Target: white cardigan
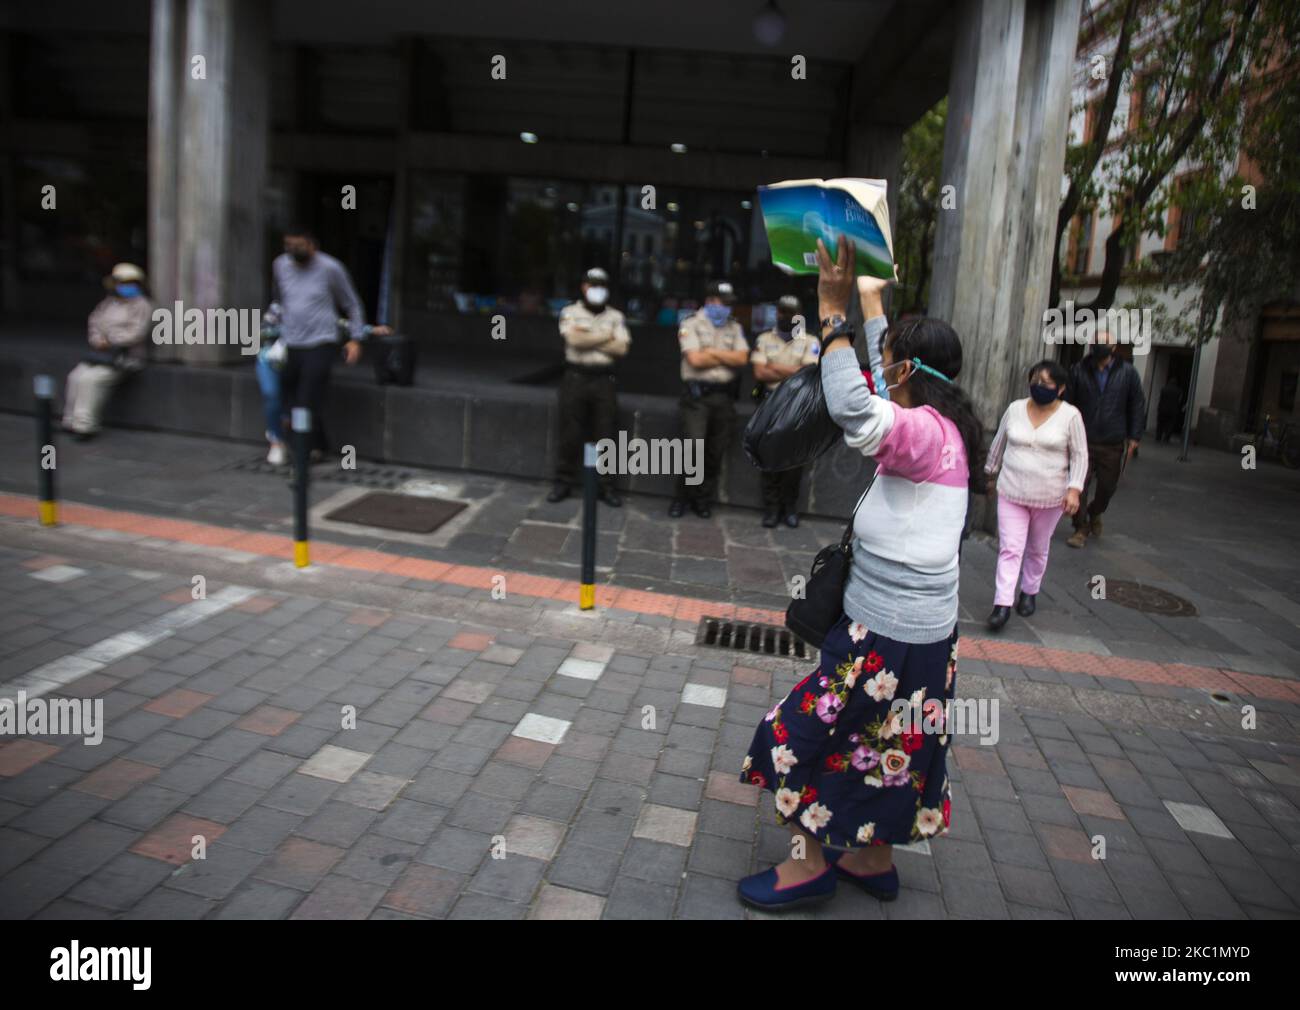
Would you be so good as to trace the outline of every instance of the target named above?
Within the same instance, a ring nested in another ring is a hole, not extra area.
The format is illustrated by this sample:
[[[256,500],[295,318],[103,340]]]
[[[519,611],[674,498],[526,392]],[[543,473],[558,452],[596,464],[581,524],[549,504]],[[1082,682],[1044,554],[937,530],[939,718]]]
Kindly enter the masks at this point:
[[[1033,508],[1052,508],[1062,505],[1068,488],[1083,491],[1088,465],[1086,432],[1080,412],[1073,405],[1063,402],[1037,430],[1030,421],[1026,398],[1011,403],[1003,415],[989,451],[985,466],[986,472],[990,474],[1002,469],[996,486],[999,497],[1011,502]]]

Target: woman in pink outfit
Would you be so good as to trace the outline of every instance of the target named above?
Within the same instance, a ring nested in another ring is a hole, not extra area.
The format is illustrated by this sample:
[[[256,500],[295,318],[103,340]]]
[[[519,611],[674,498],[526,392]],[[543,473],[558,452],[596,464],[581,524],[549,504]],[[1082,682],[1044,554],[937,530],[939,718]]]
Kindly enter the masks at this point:
[[[1051,537],[1062,514],[1074,515],[1078,509],[1088,467],[1086,432],[1079,410],[1063,400],[1069,375],[1059,363],[1045,359],[1031,367],[1027,375],[1030,397],[1012,402],[1004,413],[988,453],[985,469],[990,475],[1001,470],[997,483],[999,532],[999,546],[994,605],[987,622],[989,629],[999,630],[1007,623],[1013,599],[1017,613],[1025,617],[1032,615],[1047,564]],[[1017,581],[1021,591],[1016,599]]]

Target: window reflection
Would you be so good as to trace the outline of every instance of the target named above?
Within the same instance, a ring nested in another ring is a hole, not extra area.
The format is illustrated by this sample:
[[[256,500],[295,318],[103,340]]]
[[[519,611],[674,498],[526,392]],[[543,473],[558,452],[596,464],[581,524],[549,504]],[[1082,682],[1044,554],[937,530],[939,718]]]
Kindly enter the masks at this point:
[[[598,265],[610,272],[616,301],[632,322],[672,326],[700,305],[709,280],[726,276],[736,285],[743,318],[751,307],[771,302],[786,292],[812,298],[815,284],[806,278],[788,278],[771,266],[758,204],[748,192],[658,187],[651,195],[638,186],[551,179],[503,178],[412,173],[406,304],[423,310],[479,314],[556,315],[576,294],[580,277],[587,268]]]

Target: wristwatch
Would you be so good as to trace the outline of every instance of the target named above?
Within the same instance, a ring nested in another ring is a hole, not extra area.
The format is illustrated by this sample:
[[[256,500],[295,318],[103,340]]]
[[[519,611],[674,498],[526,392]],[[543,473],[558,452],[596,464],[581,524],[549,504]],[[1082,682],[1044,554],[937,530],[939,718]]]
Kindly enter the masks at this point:
[[[822,335],[821,339],[823,344],[827,344],[833,340],[843,336],[852,343],[855,337],[855,330],[851,323],[842,315],[835,314],[821,320]],[[832,327],[831,333],[826,333],[827,327]]]

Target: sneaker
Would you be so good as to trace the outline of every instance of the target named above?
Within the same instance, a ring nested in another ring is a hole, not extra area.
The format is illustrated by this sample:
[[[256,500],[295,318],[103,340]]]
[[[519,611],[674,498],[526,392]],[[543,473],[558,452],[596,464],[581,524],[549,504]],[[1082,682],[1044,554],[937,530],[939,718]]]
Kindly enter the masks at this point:
[[[668,511],[669,518],[680,518],[684,514],[685,506],[683,501],[675,499],[670,503]]]
[[[835,868],[829,864],[821,874],[800,884],[780,886],[775,868],[743,878],[737,885],[738,898],[747,906],[766,911],[778,911],[823,904],[835,895],[837,876]]]
[[[546,501],[550,503],[557,503],[569,497],[571,492],[570,485],[564,482],[556,481],[551,490],[546,497]]]
[[[703,519],[708,519],[711,515],[711,508],[707,502],[700,500],[692,500],[691,505],[692,511],[699,517]]]
[[[598,492],[598,499],[611,508],[620,508],[623,503],[621,496],[615,489],[601,487]]]
[[[761,524],[765,528],[774,528],[778,525],[779,517],[777,511],[766,511],[762,517]]]
[[[288,463],[288,455],[284,444],[279,442],[272,442],[266,458],[267,463],[274,466],[282,466]]]
[[[1079,527],[1067,540],[1067,545],[1073,548],[1083,548],[1089,535],[1089,530],[1085,527]]]
[[[784,517],[785,525],[790,528],[797,528],[799,524],[799,515],[795,512],[788,512]]]

